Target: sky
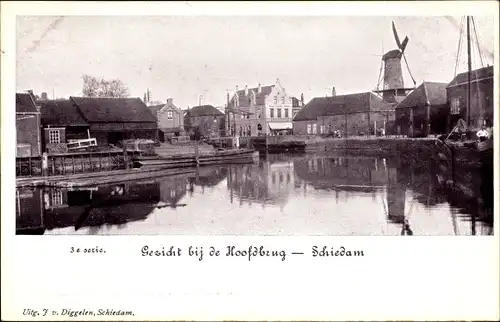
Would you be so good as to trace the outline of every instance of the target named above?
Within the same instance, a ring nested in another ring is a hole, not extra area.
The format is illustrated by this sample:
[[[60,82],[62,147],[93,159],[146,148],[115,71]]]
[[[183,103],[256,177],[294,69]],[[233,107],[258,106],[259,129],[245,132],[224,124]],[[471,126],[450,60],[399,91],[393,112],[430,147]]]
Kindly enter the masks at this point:
[[[82,95],[82,75],[87,74],[101,78],[122,80],[127,86],[132,97],[142,97],[149,87],[152,100],[165,101],[169,97],[182,109],[198,104],[202,94],[202,104],[224,106],[227,91],[235,91],[236,84],[241,88],[275,84],[277,78],[290,95],[298,97],[303,93],[306,102],[314,97],[330,95],[332,86],[340,94],[370,91],[376,88],[380,70],[382,53],[397,48],[390,21],[395,23],[400,38],[410,37],[405,53],[410,70],[418,85],[423,81],[450,82],[454,75],[460,31],[460,17],[409,17],[281,16],[53,16],[17,16],[17,60],[16,83],[17,91],[33,89],[35,93],[47,92],[50,97],[63,98]],[[478,38],[486,64],[493,65],[494,39],[494,17],[475,17]],[[462,45],[458,72],[466,71],[466,46]],[[405,85],[413,85],[410,77],[403,62]],[[482,67],[477,54],[473,58],[473,67]]]

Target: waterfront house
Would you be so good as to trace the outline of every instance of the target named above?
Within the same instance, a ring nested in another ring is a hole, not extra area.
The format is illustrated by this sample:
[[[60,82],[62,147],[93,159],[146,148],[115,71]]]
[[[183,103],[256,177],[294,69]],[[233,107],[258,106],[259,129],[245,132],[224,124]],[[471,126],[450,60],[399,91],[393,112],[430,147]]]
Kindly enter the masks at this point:
[[[470,124],[473,129],[477,129],[484,125],[488,127],[493,125],[493,83],[494,70],[493,66],[489,66],[471,71],[471,93]],[[468,114],[467,108],[468,100],[468,72],[464,72],[456,76],[448,85],[446,89],[447,93],[447,100],[449,105],[448,128],[450,131],[456,124],[460,118],[467,122]]]
[[[266,134],[270,135],[290,133],[292,129],[292,97],[288,95],[285,88],[281,85],[278,78],[275,85],[262,86],[261,84],[254,88],[250,88],[246,85],[244,89],[239,90],[237,85],[235,92],[231,97],[228,92],[228,115],[229,121],[227,125],[228,131],[231,135],[246,136],[254,136]]]
[[[184,113],[181,109],[174,105],[172,98],[169,98],[165,104],[154,105],[148,107],[156,118],[157,120],[160,140],[163,141],[167,138],[171,138],[173,136],[180,136],[185,135],[184,124]]]
[[[97,145],[116,144],[122,140],[137,139],[145,139],[156,140],[158,133],[157,119],[140,98],[101,98],[79,97],[70,97],[70,100],[74,103],[89,125],[91,136],[97,139]]]
[[[431,134],[442,134],[447,132],[447,123],[449,107],[447,103],[446,89],[447,83],[431,82],[424,82],[405,97],[396,107],[396,119],[397,133],[413,137],[425,137]]]
[[[300,110],[293,120],[293,133],[301,135],[323,135],[333,133],[337,130],[344,135],[352,136],[374,134],[376,130],[385,129],[385,133],[391,133],[394,121],[394,108],[380,97],[370,92],[360,93],[341,95],[335,95],[328,97],[315,97]]]
[[[42,151],[41,128],[41,122],[40,109],[36,104],[33,95],[29,93],[16,93],[16,138],[17,142],[16,157],[23,157],[40,156]]]
[[[211,105],[202,105],[193,107],[186,112],[185,117],[184,124],[186,131],[193,132],[197,128],[202,136],[207,138],[212,137],[219,137],[224,128],[225,115],[220,111]]]
[[[68,152],[68,143],[78,140],[90,139],[90,126],[71,99],[61,99],[59,100],[45,100],[37,101],[41,108],[41,120],[43,131],[43,142],[42,147],[44,152],[51,154]]]

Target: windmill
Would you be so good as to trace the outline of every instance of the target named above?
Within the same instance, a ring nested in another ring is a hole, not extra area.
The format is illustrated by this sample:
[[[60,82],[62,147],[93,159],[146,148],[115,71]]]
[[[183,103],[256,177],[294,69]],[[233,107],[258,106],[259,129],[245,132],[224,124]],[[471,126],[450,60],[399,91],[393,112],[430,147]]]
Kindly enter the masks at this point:
[[[407,93],[415,88],[416,83],[411,73],[404,53],[408,43],[409,39],[407,35],[401,43],[394,22],[392,22],[392,27],[396,43],[398,48],[385,53],[382,57],[382,67],[380,72],[378,85],[381,83],[382,69],[383,71],[383,88],[380,89],[377,84],[377,89],[373,92],[381,93],[384,100],[390,103],[399,103],[407,94]],[[405,88],[404,83],[401,64],[401,59],[403,58],[413,83],[414,87],[409,88]]]

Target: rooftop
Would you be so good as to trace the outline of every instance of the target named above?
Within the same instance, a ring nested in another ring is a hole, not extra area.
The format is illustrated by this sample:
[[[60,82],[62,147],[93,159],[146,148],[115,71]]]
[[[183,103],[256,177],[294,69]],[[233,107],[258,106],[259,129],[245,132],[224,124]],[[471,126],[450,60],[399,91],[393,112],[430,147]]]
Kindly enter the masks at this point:
[[[34,101],[32,96],[28,93],[16,93],[16,112],[19,113],[24,113],[37,112],[35,101]]]
[[[215,116],[224,115],[224,113],[223,113],[213,106],[211,105],[202,105],[200,106],[195,106],[190,109],[186,112],[186,116],[190,117],[205,116]]]
[[[367,111],[372,106],[381,109],[387,109],[389,106],[383,102],[381,98],[370,92],[363,92],[365,93],[360,93],[341,95],[326,97],[318,97],[314,98],[301,109],[294,118],[294,121],[315,120],[321,116],[334,115]]]
[[[432,105],[434,106],[447,104],[447,97],[446,88],[449,84],[437,82],[424,82],[414,90],[407,95],[397,106],[397,108],[406,108],[411,107]]]
[[[135,123],[139,122],[144,123],[156,123],[156,118],[140,98],[106,98],[74,97],[70,97],[70,100],[74,102],[84,117],[89,122],[122,122]]]
[[[471,71],[471,81],[472,81],[484,78],[493,78],[494,74],[494,70],[493,66],[488,66],[486,67],[485,67],[474,70]],[[468,82],[468,72],[464,72],[455,76],[453,80],[448,84],[448,87],[453,86],[467,84]]]
[[[43,125],[71,126],[88,126],[87,122],[76,106],[72,101],[68,100],[46,100],[42,101],[36,101],[41,107],[41,120]]]

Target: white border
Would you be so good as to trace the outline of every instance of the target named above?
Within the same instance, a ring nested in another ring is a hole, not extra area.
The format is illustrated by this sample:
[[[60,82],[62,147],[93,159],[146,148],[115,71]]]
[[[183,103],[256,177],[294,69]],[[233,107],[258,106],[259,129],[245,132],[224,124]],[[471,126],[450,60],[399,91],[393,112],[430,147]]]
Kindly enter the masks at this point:
[[[30,318],[22,315],[22,309],[102,308],[131,309],[137,314],[130,319],[153,320],[177,319],[190,320],[217,320],[228,319],[251,320],[358,320],[362,319],[373,320],[498,320],[499,286],[498,207],[495,211],[495,237],[350,237],[303,237],[122,237],[14,237],[14,139],[15,45],[15,16],[20,14],[37,15],[157,15],[161,13],[175,15],[434,15],[496,14],[495,26],[498,31],[498,2],[367,2],[359,3],[293,2],[279,3],[219,2],[135,3],[1,2],[2,96],[1,113],[2,183],[2,320],[24,320]],[[247,261],[222,259],[199,262],[188,259],[141,258],[140,250],[143,245],[160,246],[217,245],[221,247],[231,243],[238,245],[261,244],[267,247],[307,251],[314,244],[363,248],[367,256],[363,258],[336,260],[291,257],[282,263],[276,259]],[[69,246],[95,246],[106,247],[107,254],[90,258],[69,256]],[[498,82],[495,86],[495,121],[498,129]],[[498,171],[495,171],[495,200],[498,200]],[[498,35],[497,34],[495,56],[498,60]],[[499,164],[497,148],[494,163]],[[498,131],[494,132],[496,143],[499,139]],[[494,73],[498,75],[497,59]],[[48,315],[49,320],[59,319]]]

